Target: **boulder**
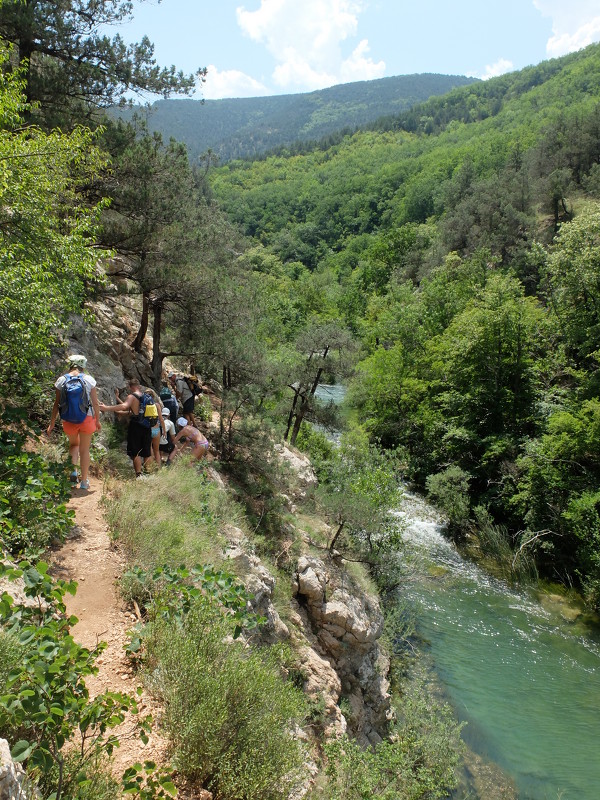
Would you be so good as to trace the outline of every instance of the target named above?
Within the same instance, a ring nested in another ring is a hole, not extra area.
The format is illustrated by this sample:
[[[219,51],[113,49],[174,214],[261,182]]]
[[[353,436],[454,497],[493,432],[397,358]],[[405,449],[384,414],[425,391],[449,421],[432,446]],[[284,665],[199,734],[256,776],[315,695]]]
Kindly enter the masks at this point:
[[[25,778],[24,772],[21,766],[13,761],[10,752],[10,748],[8,742],[4,739],[0,739],[0,796],[1,800],[27,800],[27,796],[24,790],[23,786]]]

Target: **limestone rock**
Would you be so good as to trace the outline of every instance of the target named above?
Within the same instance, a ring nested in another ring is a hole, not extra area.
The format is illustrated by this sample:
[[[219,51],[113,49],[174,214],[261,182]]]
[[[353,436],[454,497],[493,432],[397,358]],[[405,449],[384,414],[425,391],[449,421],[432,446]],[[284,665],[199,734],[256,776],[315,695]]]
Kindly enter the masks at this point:
[[[317,479],[309,459],[298,451],[286,445],[278,445],[274,448],[278,454],[281,461],[287,464],[290,469],[294,472],[305,486],[313,486],[317,484]]]
[[[14,762],[12,759],[8,742],[4,739],[0,739],[0,796],[1,800],[27,800],[27,796],[24,790],[23,785],[25,777],[24,772],[20,765]]]
[[[303,556],[298,560],[296,586],[297,598],[318,646],[341,682],[341,692],[350,704],[349,726],[362,744],[367,744],[379,741],[390,717],[389,684],[387,678],[389,664],[379,648],[378,641],[383,630],[383,617],[377,599],[369,596],[354,587],[350,590],[340,585],[328,589],[334,582],[328,574],[323,561]]]

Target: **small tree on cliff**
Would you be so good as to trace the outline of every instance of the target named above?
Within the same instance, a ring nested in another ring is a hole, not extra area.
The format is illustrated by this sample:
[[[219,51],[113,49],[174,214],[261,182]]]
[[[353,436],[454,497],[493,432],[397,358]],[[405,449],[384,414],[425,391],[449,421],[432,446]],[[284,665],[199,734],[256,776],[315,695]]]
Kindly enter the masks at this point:
[[[367,562],[377,570],[386,554],[399,549],[401,545],[400,526],[390,513],[399,502],[400,492],[398,469],[399,465],[395,454],[381,450],[367,442],[366,437],[355,433],[342,441],[340,448],[334,454],[322,479],[318,492],[318,498],[325,512],[335,527],[328,545],[329,552],[339,552],[343,558]]]

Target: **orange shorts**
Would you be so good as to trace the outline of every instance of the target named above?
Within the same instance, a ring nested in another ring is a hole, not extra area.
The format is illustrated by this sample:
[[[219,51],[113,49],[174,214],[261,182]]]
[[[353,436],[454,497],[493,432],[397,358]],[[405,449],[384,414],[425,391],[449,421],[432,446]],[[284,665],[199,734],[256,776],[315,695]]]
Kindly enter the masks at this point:
[[[96,431],[96,418],[88,415],[82,423],[75,423],[62,420],[62,424],[64,432],[67,436],[73,436],[81,432],[84,433],[91,434]]]

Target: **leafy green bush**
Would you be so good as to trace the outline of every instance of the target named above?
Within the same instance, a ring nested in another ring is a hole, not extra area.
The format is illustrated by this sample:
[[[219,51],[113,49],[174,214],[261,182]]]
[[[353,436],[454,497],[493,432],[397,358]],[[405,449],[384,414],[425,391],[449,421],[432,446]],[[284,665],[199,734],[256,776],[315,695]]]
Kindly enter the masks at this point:
[[[108,732],[123,721],[127,712],[137,714],[136,699],[117,692],[105,692],[91,700],[85,681],[86,676],[97,673],[95,661],[106,645],[102,642],[92,651],[76,643],[68,631],[78,618],[66,616],[64,597],[67,592],[75,594],[75,582],[55,581],[48,575],[48,564],[23,562],[16,568],[0,565],[0,576],[23,580],[27,603],[19,604],[5,591],[0,599],[0,622],[8,635],[14,637],[20,645],[20,656],[9,671],[0,700],[0,730],[11,732],[13,740],[18,738],[12,749],[12,757],[19,762],[24,762],[43,796],[55,800],[89,797],[84,791],[97,777],[97,762],[104,754],[109,755],[118,743],[116,736]],[[148,720],[140,720],[140,733],[145,740]]]
[[[194,410],[194,415],[197,421],[208,422],[212,420],[212,407],[210,399],[207,395],[202,395],[196,399]]]
[[[74,512],[67,509],[66,503],[70,496],[68,473],[65,463],[51,463],[42,456],[26,448],[27,440],[35,436],[31,430],[27,430],[27,436],[19,431],[19,414],[15,409],[5,410],[0,421],[0,542],[4,550],[14,554],[38,553],[54,541],[62,541],[73,526]]]
[[[309,424],[304,424],[300,429],[296,442],[296,447],[307,454],[316,473],[319,476],[324,467],[331,459],[335,449],[333,443],[322,433]]]
[[[431,698],[422,683],[415,682],[402,699],[398,722],[393,729],[391,737],[372,748],[363,749],[356,742],[344,737],[325,745],[328,783],[324,791],[317,796],[329,800],[435,800],[446,797],[457,784],[456,771],[461,752],[460,727],[455,721],[449,707],[441,704]]]
[[[460,530],[468,520],[469,514],[469,482],[470,476],[458,466],[451,466],[443,471],[427,477],[426,484],[429,497],[447,517],[450,528],[454,530]]]
[[[588,491],[572,498],[564,515],[566,523],[577,538],[579,544],[578,549],[579,562],[582,566],[580,574],[588,602],[596,609],[600,608],[600,491]]]
[[[240,641],[231,641],[232,624],[209,598],[199,597],[180,627],[163,622],[154,626],[148,645],[150,677],[165,703],[164,722],[175,749],[175,763],[184,776],[201,784],[213,792],[216,800],[282,800],[287,797],[301,774],[303,755],[301,744],[293,735],[293,727],[303,716],[302,692],[282,678],[280,665],[270,657],[245,649]]]
[[[317,490],[317,497],[326,515],[336,528],[328,545],[330,551],[337,550],[346,557],[362,560],[374,565],[402,546],[398,523],[389,512],[400,501],[400,490],[397,461],[395,452],[384,451],[362,439],[360,431],[343,438],[339,448],[334,451],[326,469],[322,473],[321,483]]]
[[[145,612],[149,623],[161,621],[180,625],[196,600],[204,594],[219,603],[223,610],[234,623],[233,638],[238,638],[242,631],[250,631],[265,620],[249,610],[249,602],[251,598],[243,585],[230,574],[222,570],[215,570],[209,565],[199,565],[189,570],[183,566],[174,569],[165,564],[149,573],[136,566],[126,571],[123,577],[123,585],[130,600],[135,599]],[[127,651],[131,654],[141,651],[143,639],[148,635],[150,629],[140,624],[134,630]]]

